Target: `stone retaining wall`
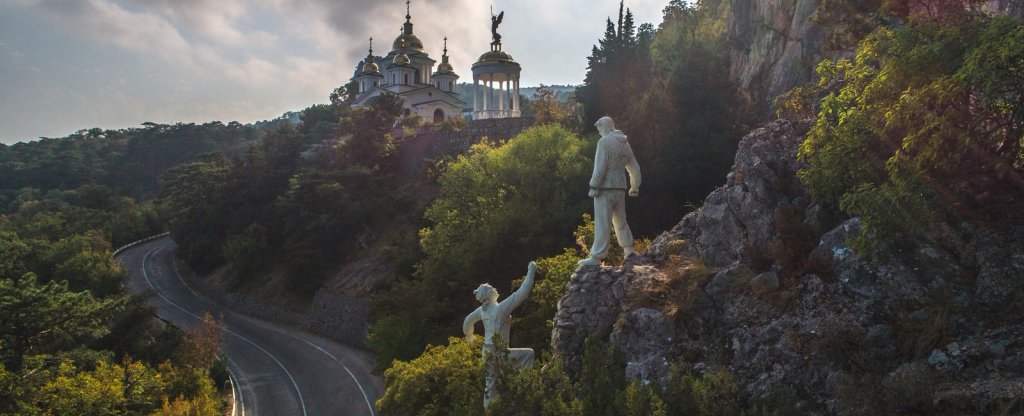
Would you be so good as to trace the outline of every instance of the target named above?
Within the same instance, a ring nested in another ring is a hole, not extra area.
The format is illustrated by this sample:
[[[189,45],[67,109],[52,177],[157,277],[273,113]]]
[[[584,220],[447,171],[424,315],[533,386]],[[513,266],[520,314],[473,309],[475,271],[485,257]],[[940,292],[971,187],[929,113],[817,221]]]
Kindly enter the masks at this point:
[[[369,310],[368,299],[362,299],[342,294],[318,292],[310,306],[305,311],[297,311],[264,302],[254,296],[228,291],[221,287],[209,284],[206,280],[197,275],[175,255],[174,259],[178,272],[192,289],[228,309],[271,322],[297,327],[345,344],[364,348],[368,325],[368,314]]]

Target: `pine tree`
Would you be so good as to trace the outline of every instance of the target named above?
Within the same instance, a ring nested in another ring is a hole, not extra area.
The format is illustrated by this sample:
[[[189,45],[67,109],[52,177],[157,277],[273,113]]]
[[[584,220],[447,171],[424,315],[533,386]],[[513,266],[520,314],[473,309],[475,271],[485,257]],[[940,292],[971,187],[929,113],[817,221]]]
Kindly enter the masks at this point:
[[[584,84],[577,91],[577,101],[582,104],[585,119],[583,124],[588,126],[601,117],[606,115],[618,118],[625,114],[631,96],[645,88],[650,77],[648,51],[649,42],[644,42],[644,49],[640,48],[640,39],[638,38],[633,14],[620,2],[619,14],[615,23],[608,17],[604,36],[593,49],[588,61],[588,70]],[[652,31],[646,34],[653,36]]]
[[[635,29],[634,17],[630,10],[627,7],[625,17],[619,29],[619,35],[621,46],[627,49],[636,50],[637,40]]]

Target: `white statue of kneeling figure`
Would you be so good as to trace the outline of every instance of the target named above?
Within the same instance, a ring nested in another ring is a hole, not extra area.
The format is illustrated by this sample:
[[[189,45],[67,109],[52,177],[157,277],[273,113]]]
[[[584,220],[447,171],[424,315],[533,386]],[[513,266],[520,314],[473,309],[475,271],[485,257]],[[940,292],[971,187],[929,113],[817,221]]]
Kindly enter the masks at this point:
[[[477,321],[483,321],[484,333],[484,341],[482,349],[482,354],[486,364],[484,404],[485,409],[495,395],[495,384],[497,373],[493,360],[489,357],[498,352],[494,342],[496,336],[503,342],[508,342],[509,338],[511,319],[511,312],[523,303],[531,292],[537,267],[536,263],[530,261],[527,274],[519,289],[502,301],[498,302],[499,295],[496,289],[488,284],[482,284],[474,292],[474,296],[482,304],[465,318],[463,329],[467,341],[471,341],[474,337],[474,327]],[[529,348],[509,348],[503,351],[509,360],[515,368],[519,368],[533,365],[534,359],[534,351]]]

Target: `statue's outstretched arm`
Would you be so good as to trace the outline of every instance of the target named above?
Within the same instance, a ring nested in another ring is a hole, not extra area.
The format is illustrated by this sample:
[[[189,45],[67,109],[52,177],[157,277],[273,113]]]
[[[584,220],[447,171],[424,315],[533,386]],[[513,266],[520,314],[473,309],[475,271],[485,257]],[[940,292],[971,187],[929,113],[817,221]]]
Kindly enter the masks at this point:
[[[466,317],[464,321],[463,328],[464,334],[467,341],[471,341],[474,337],[474,327],[476,323],[482,320],[481,313],[481,309],[482,308],[478,307]]]
[[[500,303],[501,309],[506,313],[510,313],[524,302],[532,290],[537,266],[535,262],[530,262],[528,266],[528,272],[521,286],[515,292]]]

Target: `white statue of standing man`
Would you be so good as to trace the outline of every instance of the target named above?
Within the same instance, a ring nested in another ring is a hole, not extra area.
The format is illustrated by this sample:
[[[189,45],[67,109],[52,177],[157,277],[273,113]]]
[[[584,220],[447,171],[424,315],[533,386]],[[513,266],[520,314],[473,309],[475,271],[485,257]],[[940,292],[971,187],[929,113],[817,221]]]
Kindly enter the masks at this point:
[[[493,362],[489,357],[498,351],[494,343],[494,337],[499,336],[502,342],[508,342],[509,338],[511,319],[511,312],[523,303],[529,295],[532,289],[537,266],[534,262],[529,262],[528,272],[520,288],[501,302],[497,302],[499,295],[496,289],[490,285],[485,283],[478,287],[474,292],[476,299],[481,302],[481,306],[476,309],[465,318],[463,328],[466,339],[471,341],[474,337],[474,327],[477,322],[482,321],[484,328],[484,341],[482,352],[486,364],[484,407],[486,408],[496,392],[494,391],[497,372]],[[508,348],[506,352],[509,361],[517,368],[533,365],[534,360],[534,351],[529,348]]]
[[[614,227],[618,243],[622,247],[627,258],[634,253],[632,233],[626,221],[625,198],[628,188],[628,196],[638,197],[641,180],[640,168],[624,133],[615,129],[613,120],[607,116],[598,120],[595,125],[602,137],[598,141],[590,187],[589,196],[594,199],[594,238],[589,257],[578,262],[582,266],[599,266],[603,258],[607,256],[610,245],[610,225]],[[629,176],[628,183],[626,175],[627,171]]]

